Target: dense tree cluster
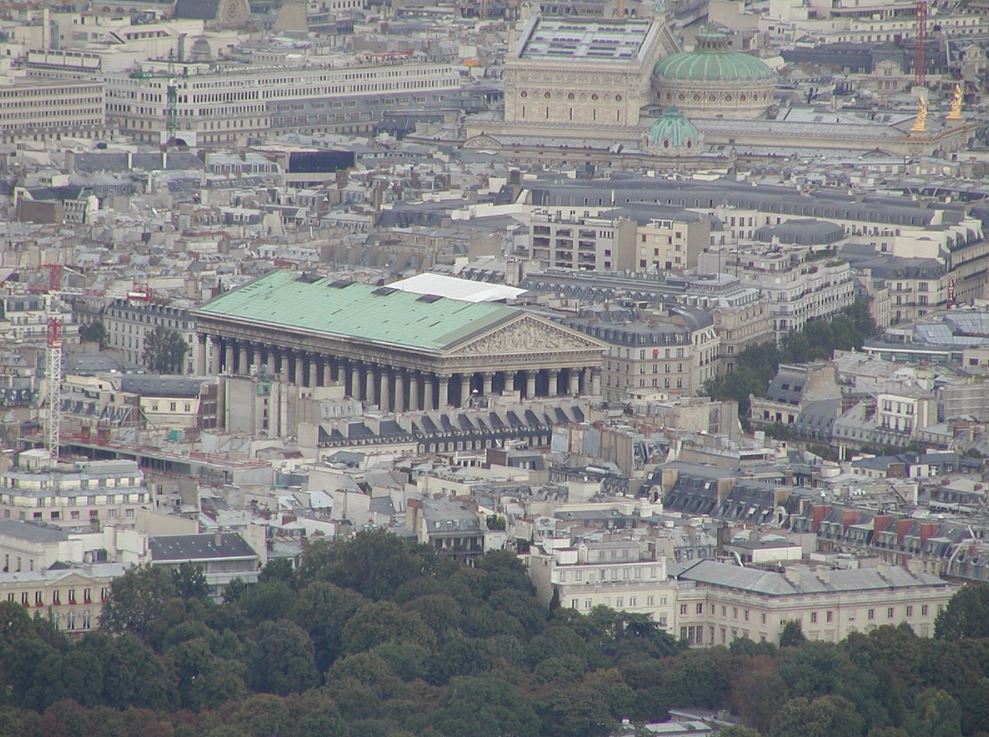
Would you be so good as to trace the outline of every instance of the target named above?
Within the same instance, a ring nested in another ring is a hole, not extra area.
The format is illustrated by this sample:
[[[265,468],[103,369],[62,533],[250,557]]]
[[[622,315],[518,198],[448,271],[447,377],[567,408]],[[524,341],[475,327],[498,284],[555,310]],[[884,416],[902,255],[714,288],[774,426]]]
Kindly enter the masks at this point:
[[[486,556],[473,567],[462,567],[380,530],[341,543],[319,542],[310,545],[297,572],[282,563],[269,564],[255,587],[232,586],[223,604],[209,602],[201,575],[189,567],[171,574],[144,566],[117,580],[100,630],[72,642],[13,602],[0,602],[0,737],[594,737],[614,734],[620,720],[661,721],[674,706],[733,710],[744,722],[727,737],[972,737],[989,734],[989,638],[985,638],[989,596],[979,588],[952,602],[938,623],[939,640],[918,639],[908,627],[884,627],[835,645],[804,641],[795,626],[783,648],[741,639],[728,648],[686,650],[644,617],[598,608],[585,616],[560,607],[551,612],[538,604],[522,565],[508,552]]]
[[[704,392],[715,399],[730,399],[738,402],[740,417],[748,418],[750,410],[749,395],[763,396],[780,363],[803,363],[821,359],[830,359],[835,350],[860,349],[864,340],[876,334],[878,329],[869,312],[866,300],[859,300],[829,320],[813,320],[806,322],[802,330],[792,332],[784,338],[780,347],[771,342],[750,346],[737,355],[732,372],[707,381]]]
[[[154,372],[164,374],[178,374],[183,373],[183,364],[189,347],[179,331],[159,325],[145,335],[142,354],[142,361],[147,368]]]

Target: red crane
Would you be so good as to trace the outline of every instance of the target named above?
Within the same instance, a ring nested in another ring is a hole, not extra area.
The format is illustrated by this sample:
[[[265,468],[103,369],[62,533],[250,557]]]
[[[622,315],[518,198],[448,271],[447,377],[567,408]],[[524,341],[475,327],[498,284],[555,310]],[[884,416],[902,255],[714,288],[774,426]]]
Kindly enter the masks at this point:
[[[926,0],[918,0],[916,4],[916,25],[915,58],[914,62],[915,68],[915,84],[921,87],[926,86],[926,47],[927,25],[927,12],[928,8]]]

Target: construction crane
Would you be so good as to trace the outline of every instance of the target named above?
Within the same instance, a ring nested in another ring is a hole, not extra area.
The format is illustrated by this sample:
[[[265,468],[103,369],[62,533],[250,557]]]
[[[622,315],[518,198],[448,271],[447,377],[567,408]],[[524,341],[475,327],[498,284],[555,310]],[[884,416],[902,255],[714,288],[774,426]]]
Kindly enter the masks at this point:
[[[62,296],[67,294],[81,296],[103,296],[103,290],[82,289],[64,289],[62,286],[63,264],[46,264],[49,274],[46,302],[46,370],[48,411],[45,432],[45,444],[52,466],[58,461],[60,446],[62,349],[64,329],[62,307]],[[29,291],[45,291],[43,289]]]
[[[166,143],[170,143],[175,138],[178,126],[177,119],[178,85],[175,75],[175,70],[174,65],[175,57],[174,50],[169,50],[168,65],[168,80],[166,86],[166,126],[167,138]]]
[[[52,263],[49,267],[49,287],[47,297],[47,339],[46,362],[47,395],[48,408],[46,434],[46,447],[52,466],[57,462],[60,447],[61,404],[62,336],[63,326],[60,295],[62,271],[62,265]]]
[[[927,0],[917,0],[916,7],[916,34],[914,67],[915,65],[915,85],[919,87],[926,87],[926,48],[927,26],[927,15],[928,9]]]

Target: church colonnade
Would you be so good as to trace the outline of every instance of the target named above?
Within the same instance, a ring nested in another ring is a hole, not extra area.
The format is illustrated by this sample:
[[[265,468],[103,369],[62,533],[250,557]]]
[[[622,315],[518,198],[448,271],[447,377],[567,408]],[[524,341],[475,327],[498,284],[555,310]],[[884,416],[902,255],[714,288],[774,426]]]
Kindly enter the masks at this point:
[[[522,399],[545,398],[585,395],[601,395],[601,371],[599,367],[560,367],[513,369],[483,371],[463,370],[435,371],[396,366],[373,360],[330,355],[323,353],[279,346],[267,343],[198,333],[196,366],[198,375],[217,374],[249,374],[251,366],[267,366],[268,370],[299,386],[313,387],[342,384],[346,395],[394,412],[426,410],[468,406],[472,397],[518,391]]]

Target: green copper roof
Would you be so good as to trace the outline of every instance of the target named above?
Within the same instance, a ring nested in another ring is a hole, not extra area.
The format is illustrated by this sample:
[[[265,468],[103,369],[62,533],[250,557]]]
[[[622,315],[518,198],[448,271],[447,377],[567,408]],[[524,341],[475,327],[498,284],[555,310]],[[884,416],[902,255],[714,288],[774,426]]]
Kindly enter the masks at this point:
[[[658,78],[674,81],[712,82],[744,82],[770,80],[775,76],[773,70],[757,57],[748,54],[713,48],[701,48],[691,52],[680,52],[661,59],[654,67],[654,73]]]
[[[665,108],[661,116],[650,126],[647,135],[650,144],[659,147],[664,147],[664,143],[668,143],[668,147],[679,148],[697,146],[700,140],[699,130],[676,108]]]
[[[473,335],[515,317],[519,310],[507,306],[484,303],[473,303],[357,283],[324,279],[310,279],[289,271],[274,271],[233,291],[223,294],[200,307],[197,312],[205,316],[215,315],[251,321],[276,327],[298,329],[433,352],[440,352],[456,345]]]

